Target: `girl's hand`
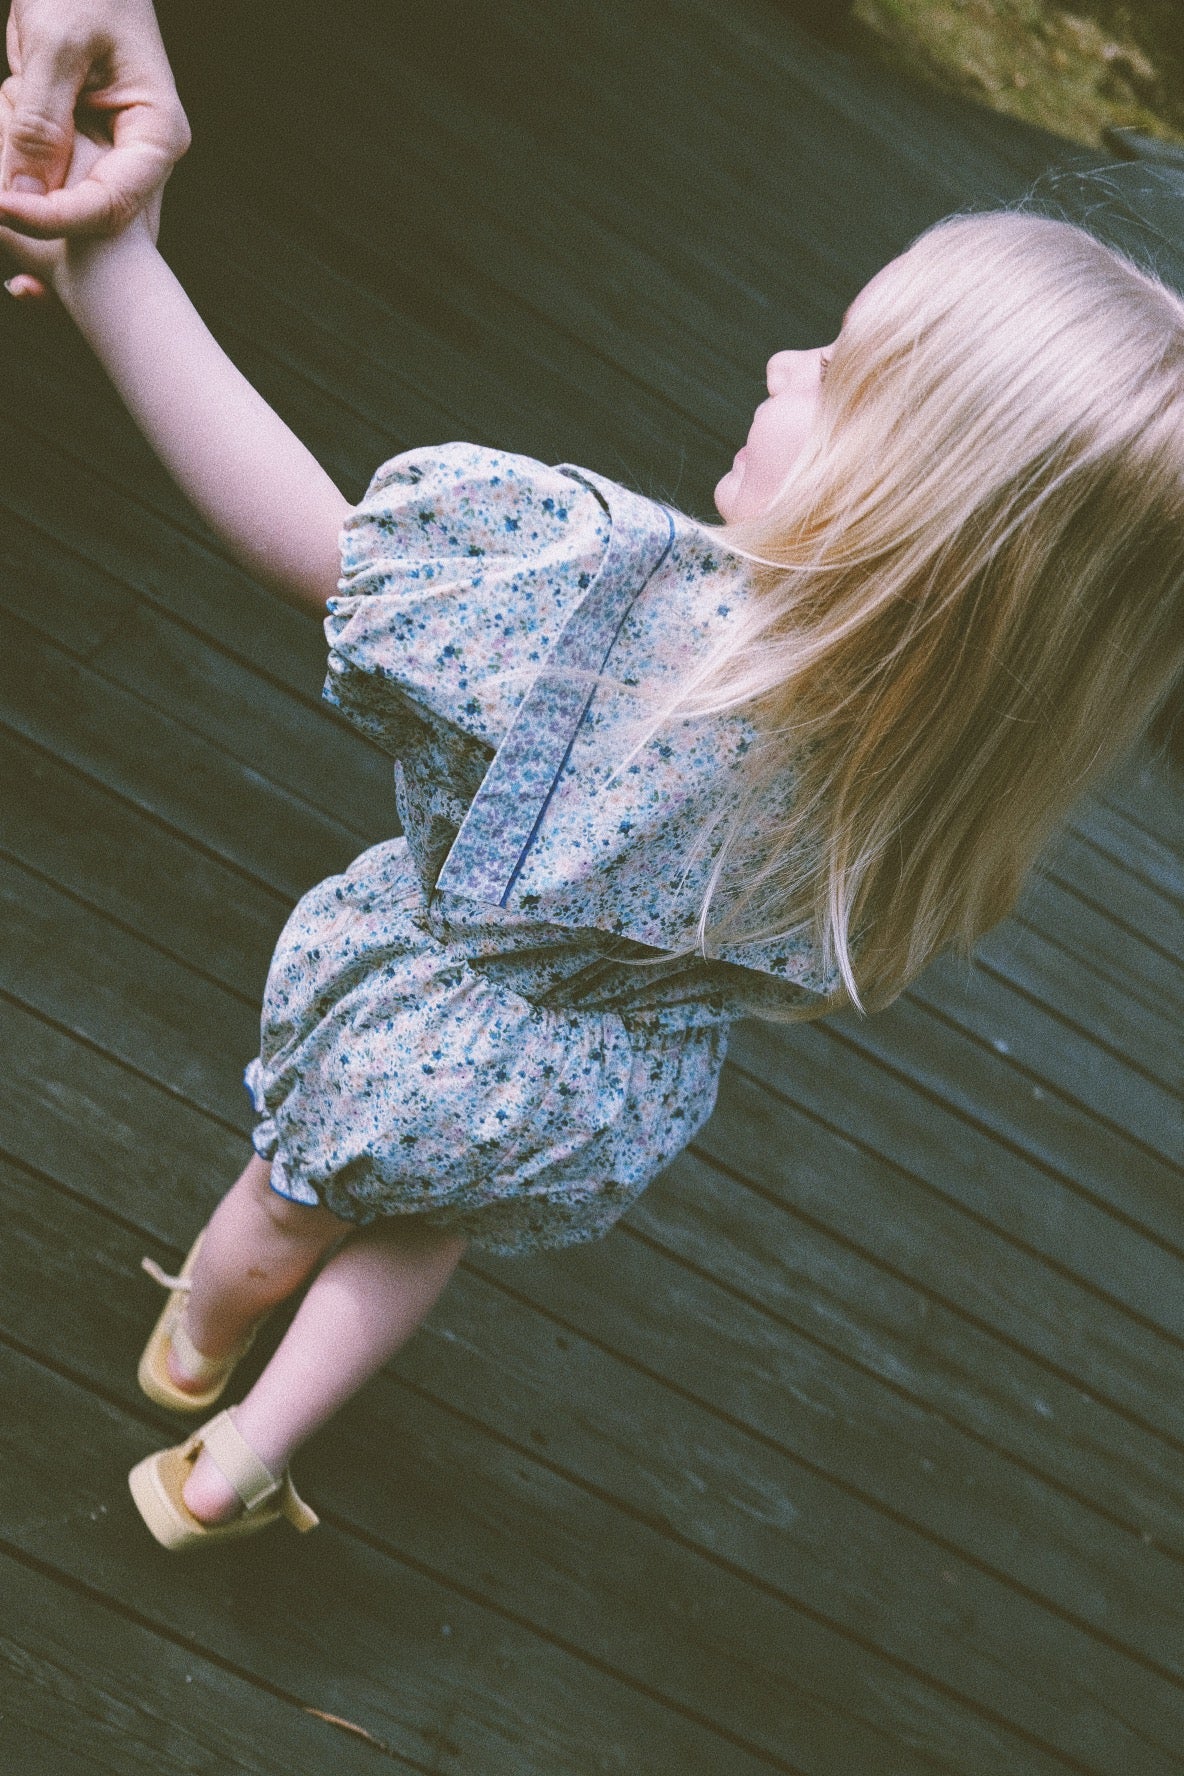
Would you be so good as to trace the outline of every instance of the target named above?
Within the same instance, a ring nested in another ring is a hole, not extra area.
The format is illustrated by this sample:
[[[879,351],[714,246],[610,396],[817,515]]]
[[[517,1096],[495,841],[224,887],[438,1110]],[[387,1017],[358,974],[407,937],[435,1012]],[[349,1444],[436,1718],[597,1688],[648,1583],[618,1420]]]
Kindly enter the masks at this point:
[[[41,297],[47,290],[56,288],[71,258],[103,251],[102,242],[80,241],[74,247],[65,239],[43,240],[0,226],[0,252],[7,270],[16,272],[5,281],[10,293],[18,298]],[[94,172],[114,150],[111,145],[96,141],[79,130],[75,134],[73,153],[63,189],[70,189],[92,178]],[[158,190],[143,210],[128,224],[126,232],[141,230],[154,242],[159,229],[160,195]],[[2,116],[6,101],[4,91],[0,88],[0,135],[2,131]]]

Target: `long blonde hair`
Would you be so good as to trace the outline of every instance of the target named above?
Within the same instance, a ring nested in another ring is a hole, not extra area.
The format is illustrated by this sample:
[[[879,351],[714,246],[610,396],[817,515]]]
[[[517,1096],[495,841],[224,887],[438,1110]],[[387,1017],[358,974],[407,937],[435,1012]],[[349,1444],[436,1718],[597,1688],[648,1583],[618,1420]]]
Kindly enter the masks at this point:
[[[858,297],[831,356],[813,435],[771,507],[757,519],[706,530],[712,541],[747,560],[755,590],[728,651],[712,655],[657,719],[743,708],[759,731],[739,803],[731,810],[699,921],[703,950],[806,930],[843,985],[828,1004],[885,1005],[943,948],[968,949],[1011,908],[1030,864],[1081,789],[1139,735],[1184,668],[1184,300],[1073,224],[1012,212],[950,218],[927,231]],[[769,833],[753,813],[771,798],[786,811]]]

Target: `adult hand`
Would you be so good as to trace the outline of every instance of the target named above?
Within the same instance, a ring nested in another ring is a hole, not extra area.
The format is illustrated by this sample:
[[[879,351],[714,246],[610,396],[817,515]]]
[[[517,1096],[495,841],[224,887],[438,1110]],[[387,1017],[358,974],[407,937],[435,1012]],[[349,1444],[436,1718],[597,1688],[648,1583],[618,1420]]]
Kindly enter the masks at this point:
[[[20,296],[23,286],[34,283],[43,288],[53,288],[61,295],[60,278],[72,260],[109,250],[102,241],[75,240],[75,245],[62,236],[44,240],[0,226],[0,262],[14,269],[15,275],[7,279],[5,287]],[[102,159],[115,150],[94,141],[80,128],[75,131],[73,155],[63,188],[71,190],[94,173]],[[155,192],[122,233],[142,233],[150,242],[155,242],[159,228],[160,194]]]
[[[190,136],[150,0],[12,0],[7,27],[7,53],[11,75],[0,90],[0,224],[36,238],[114,234],[158,195],[174,164],[189,146]],[[95,160],[86,177],[65,188],[73,148],[76,107],[91,129],[111,142],[111,151]],[[24,275],[15,294],[44,294],[44,284]]]

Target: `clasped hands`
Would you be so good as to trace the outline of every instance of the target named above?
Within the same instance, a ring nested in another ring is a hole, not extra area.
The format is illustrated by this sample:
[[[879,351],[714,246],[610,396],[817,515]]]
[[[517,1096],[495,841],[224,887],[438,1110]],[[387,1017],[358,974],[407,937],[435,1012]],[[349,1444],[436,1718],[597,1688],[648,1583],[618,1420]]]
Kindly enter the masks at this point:
[[[5,38],[10,75],[0,88],[0,251],[16,272],[6,285],[15,297],[44,298],[64,260],[64,237],[75,239],[116,234],[137,218],[155,239],[164,182],[189,143],[190,134],[150,0],[12,0]]]

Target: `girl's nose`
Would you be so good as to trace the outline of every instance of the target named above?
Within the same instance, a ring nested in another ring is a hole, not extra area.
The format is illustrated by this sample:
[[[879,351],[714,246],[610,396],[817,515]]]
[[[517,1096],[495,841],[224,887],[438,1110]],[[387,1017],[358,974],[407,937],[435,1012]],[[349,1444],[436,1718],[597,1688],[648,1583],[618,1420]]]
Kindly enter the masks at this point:
[[[766,380],[768,391],[771,396],[775,395],[785,386],[792,364],[794,356],[792,351],[784,350],[775,353],[768,361],[766,369]]]

